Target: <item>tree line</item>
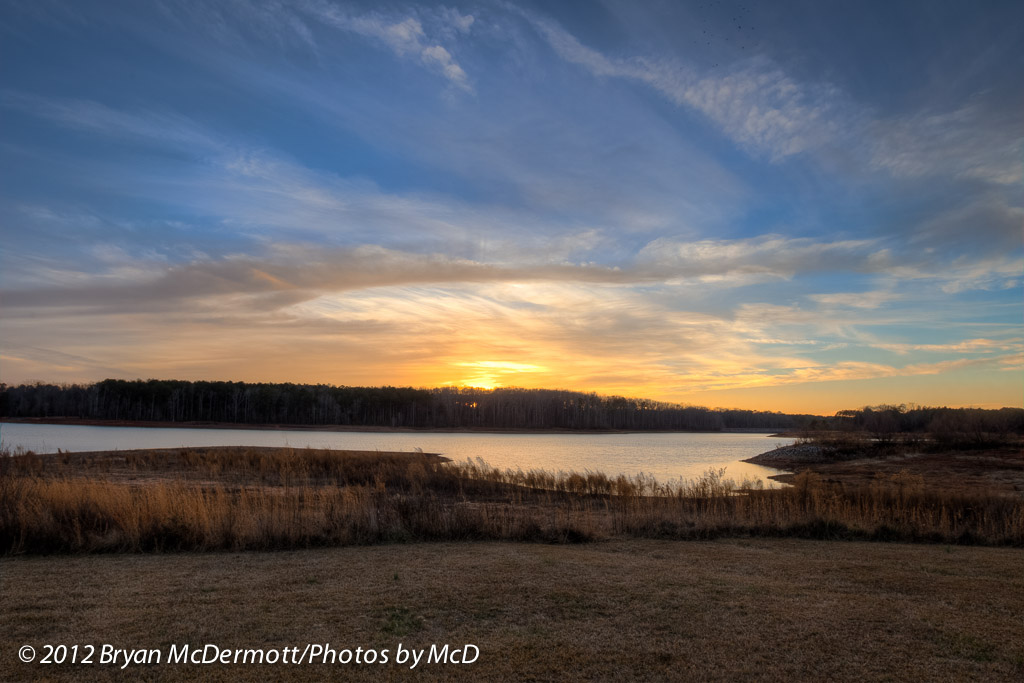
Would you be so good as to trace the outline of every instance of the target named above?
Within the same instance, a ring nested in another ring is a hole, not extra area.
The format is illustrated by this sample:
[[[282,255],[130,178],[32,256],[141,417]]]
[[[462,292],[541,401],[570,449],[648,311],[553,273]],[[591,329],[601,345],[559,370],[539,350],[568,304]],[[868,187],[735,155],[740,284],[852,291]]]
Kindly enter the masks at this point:
[[[926,435],[934,441],[961,445],[974,444],[981,445],[1024,434],[1024,409],[1007,407],[995,409],[930,407],[903,404],[870,406],[855,410],[841,410],[830,420],[813,422],[811,428],[867,433],[879,441],[891,440],[899,435]]]
[[[26,384],[15,386],[0,385],[0,417],[52,418],[56,417],[123,421],[212,422],[247,424],[335,425],[409,428],[636,430],[674,430],[717,431],[725,429],[777,430],[802,428],[814,417],[762,411],[712,409],[649,400],[561,390],[502,388],[445,387],[426,389],[406,387],[359,387],[301,384],[166,380],[128,380],[108,379],[92,384]]]

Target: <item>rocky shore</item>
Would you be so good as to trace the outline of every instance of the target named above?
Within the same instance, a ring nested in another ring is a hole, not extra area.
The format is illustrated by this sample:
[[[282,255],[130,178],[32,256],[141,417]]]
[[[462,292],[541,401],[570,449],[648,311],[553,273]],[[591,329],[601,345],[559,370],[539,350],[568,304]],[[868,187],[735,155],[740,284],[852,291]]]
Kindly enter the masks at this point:
[[[810,444],[798,444],[779,447],[745,460],[747,462],[765,466],[783,469],[789,469],[794,465],[830,462],[840,459],[838,451],[834,448]]]

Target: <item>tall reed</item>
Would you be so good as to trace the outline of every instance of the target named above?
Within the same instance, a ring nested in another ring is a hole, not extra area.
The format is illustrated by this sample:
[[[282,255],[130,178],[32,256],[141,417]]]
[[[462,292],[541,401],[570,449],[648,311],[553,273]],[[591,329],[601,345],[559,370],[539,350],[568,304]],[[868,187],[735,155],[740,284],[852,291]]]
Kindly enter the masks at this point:
[[[696,480],[660,482],[648,476],[609,476],[600,472],[557,472],[494,469],[481,462],[450,463],[424,454],[362,454],[331,451],[248,449],[185,449],[161,454],[136,452],[93,457],[24,455],[0,459],[0,553],[277,549],[406,541],[479,539],[573,542],[619,537],[694,539],[728,536],[778,536],[1024,545],[1024,499],[986,491],[943,492],[929,489],[920,477],[904,472],[856,489],[828,484],[809,471],[798,476],[793,487],[766,491],[755,482],[735,482],[714,469]]]

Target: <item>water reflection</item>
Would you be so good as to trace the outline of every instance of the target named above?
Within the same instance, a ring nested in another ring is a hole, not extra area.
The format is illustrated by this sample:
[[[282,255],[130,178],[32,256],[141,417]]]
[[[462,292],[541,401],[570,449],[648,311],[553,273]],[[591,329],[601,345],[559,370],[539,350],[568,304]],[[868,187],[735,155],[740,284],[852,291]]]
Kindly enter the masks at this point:
[[[769,486],[768,476],[779,471],[740,461],[792,441],[763,434],[738,433],[522,434],[492,433],[271,431],[232,429],[147,428],[15,424],[5,423],[0,424],[0,439],[7,448],[23,447],[41,453],[55,453],[58,449],[76,451],[228,445],[279,446],[391,451],[412,451],[418,448],[460,461],[481,458],[492,467],[553,470],[600,471],[612,476],[645,473],[664,481],[676,478],[695,479],[710,469],[725,468],[727,479],[760,478]]]

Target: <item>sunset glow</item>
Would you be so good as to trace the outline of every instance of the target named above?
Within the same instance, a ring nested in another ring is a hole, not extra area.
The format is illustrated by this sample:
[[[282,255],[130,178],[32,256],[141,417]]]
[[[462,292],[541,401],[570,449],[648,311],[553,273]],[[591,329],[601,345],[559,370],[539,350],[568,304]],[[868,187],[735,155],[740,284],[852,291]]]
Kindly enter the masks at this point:
[[[860,3],[830,14],[826,3],[767,5],[606,2],[573,6],[515,3],[361,5],[338,2],[182,2],[126,4],[115,12],[62,2],[6,6],[0,105],[5,162],[1,172],[0,382],[88,382],[108,377],[202,379],[371,385],[563,388],[702,405],[830,414],[840,409],[882,403],[996,407],[1024,405],[1024,55],[1019,46],[1024,4]]]

